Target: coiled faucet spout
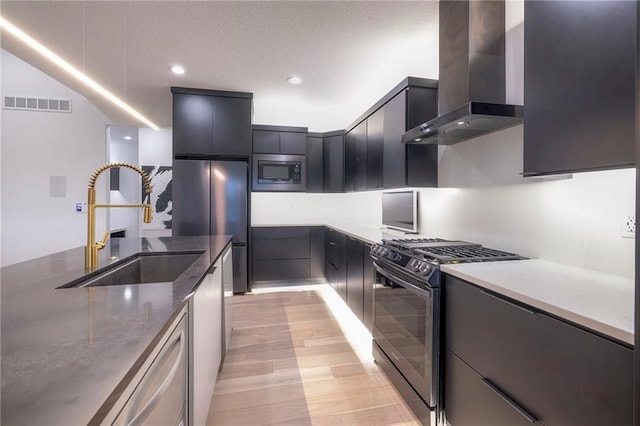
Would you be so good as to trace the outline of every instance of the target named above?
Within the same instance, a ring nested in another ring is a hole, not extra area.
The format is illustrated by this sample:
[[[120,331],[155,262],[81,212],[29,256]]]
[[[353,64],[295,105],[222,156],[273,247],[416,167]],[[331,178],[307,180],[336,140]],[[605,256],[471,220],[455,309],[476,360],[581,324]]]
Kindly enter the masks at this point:
[[[96,204],[95,201],[96,196],[95,187],[96,182],[99,176],[105,171],[112,168],[128,168],[135,171],[142,177],[145,194],[151,194],[152,191],[151,182],[146,173],[138,167],[129,163],[119,162],[104,165],[95,170],[89,179],[88,192],[88,212],[87,235],[87,244],[85,247],[85,269],[96,269],[98,262],[98,251],[105,247],[108,232],[105,233],[101,241],[95,242],[95,212],[96,208],[103,208],[134,207],[143,209],[143,222],[150,223],[152,219],[151,204]]]

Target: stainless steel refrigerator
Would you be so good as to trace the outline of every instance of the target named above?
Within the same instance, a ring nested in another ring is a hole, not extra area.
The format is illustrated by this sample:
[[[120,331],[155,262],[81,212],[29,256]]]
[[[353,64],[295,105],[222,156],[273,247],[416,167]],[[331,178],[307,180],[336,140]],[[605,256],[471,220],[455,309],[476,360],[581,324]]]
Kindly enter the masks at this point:
[[[248,256],[249,180],[249,169],[247,161],[174,159],[172,191],[173,195],[173,212],[172,227],[174,236],[210,235],[224,234],[233,236],[234,293],[245,293],[248,289]]]

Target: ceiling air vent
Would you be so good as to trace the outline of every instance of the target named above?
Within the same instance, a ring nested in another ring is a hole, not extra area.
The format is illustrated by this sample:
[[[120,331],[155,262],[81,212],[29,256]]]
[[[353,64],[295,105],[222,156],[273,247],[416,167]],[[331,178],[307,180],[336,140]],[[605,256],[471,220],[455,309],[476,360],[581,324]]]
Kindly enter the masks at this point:
[[[71,113],[71,99],[65,98],[56,98],[58,99],[21,96],[4,96],[3,108],[6,109],[25,110],[36,111],[62,112]]]

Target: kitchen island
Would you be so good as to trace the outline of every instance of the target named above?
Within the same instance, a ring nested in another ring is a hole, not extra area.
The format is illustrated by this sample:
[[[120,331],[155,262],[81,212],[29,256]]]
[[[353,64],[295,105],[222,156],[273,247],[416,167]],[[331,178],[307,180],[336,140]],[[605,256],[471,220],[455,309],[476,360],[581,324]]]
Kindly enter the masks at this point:
[[[80,247],[1,268],[2,301],[1,308],[1,365],[2,371],[1,420],[2,424],[85,424],[99,421],[110,409],[172,323],[185,306],[210,268],[231,242],[231,236],[204,236],[195,237],[128,238],[111,240],[99,253],[98,268],[103,268],[139,253],[164,253],[187,252],[200,254],[192,264],[172,283],[75,288],[57,288],[91,275],[84,269],[84,248]]]

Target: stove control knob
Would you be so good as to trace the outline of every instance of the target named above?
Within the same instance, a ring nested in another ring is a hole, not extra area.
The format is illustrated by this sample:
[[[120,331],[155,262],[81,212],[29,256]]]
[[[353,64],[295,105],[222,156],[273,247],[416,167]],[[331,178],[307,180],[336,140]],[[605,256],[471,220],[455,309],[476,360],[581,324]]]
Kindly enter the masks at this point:
[[[421,263],[419,267],[419,272],[420,274],[425,275],[430,271],[431,267],[426,263]]]

